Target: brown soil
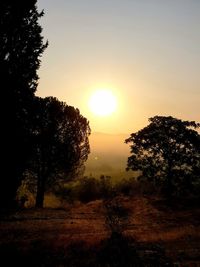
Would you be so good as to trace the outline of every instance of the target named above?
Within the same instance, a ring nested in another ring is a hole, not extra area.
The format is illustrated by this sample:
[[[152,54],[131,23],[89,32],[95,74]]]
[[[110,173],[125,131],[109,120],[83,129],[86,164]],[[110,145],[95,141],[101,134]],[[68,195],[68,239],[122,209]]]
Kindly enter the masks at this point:
[[[46,244],[56,250],[66,248],[73,243],[78,242],[84,242],[85,246],[96,246],[101,241],[107,238],[110,234],[105,222],[105,212],[102,201],[98,200],[85,204],[77,203],[64,209],[28,209],[16,212],[0,221],[0,249],[8,245],[16,246],[23,251],[28,251],[30,247],[39,242]],[[183,266],[196,267],[200,266],[200,208],[193,205],[186,207],[184,203],[178,206],[174,204],[171,208],[163,201],[159,199],[143,197],[120,197],[119,200],[129,211],[129,220],[124,234],[133,237],[137,243],[145,243],[160,244],[165,248],[167,256],[173,259],[173,262],[178,264],[175,266]]]

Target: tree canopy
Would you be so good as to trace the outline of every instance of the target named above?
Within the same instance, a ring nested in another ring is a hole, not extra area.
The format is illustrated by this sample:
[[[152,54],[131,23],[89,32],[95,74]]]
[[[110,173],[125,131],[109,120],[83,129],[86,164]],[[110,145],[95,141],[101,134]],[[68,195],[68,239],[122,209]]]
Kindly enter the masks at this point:
[[[185,193],[187,191],[191,192],[194,188],[196,183],[200,183],[200,136],[197,130],[200,126],[200,124],[193,121],[184,121],[168,116],[169,117],[161,116],[156,116],[149,119],[150,124],[141,130],[135,133],[132,133],[130,137],[124,141],[130,143],[131,155],[128,159],[127,170],[141,171],[140,179],[146,179],[162,186],[167,194],[168,195]]]
[[[43,12],[39,13],[37,9],[35,0],[26,1],[2,0],[0,3],[0,60],[1,78],[3,99],[8,103],[9,107],[3,116],[5,117],[3,130],[6,142],[6,147],[4,153],[4,166],[7,166],[4,177],[1,180],[0,203],[5,209],[13,205],[17,189],[20,183],[22,174],[25,168],[29,156],[30,148],[32,126],[31,119],[33,111],[34,93],[37,87],[38,79],[37,71],[40,65],[40,58],[44,50],[47,46],[47,43],[43,43],[43,38],[41,34],[42,29],[37,20],[43,15]]]
[[[37,188],[36,207],[43,207],[44,192],[48,185],[60,175],[65,177],[76,170],[81,167],[86,160],[90,151],[88,137],[90,133],[89,121],[80,114],[79,110],[71,106],[69,106],[53,97],[49,97],[45,98],[37,98],[36,105],[37,114],[35,119],[34,142],[34,152],[31,159],[30,168],[36,175],[37,179]]]

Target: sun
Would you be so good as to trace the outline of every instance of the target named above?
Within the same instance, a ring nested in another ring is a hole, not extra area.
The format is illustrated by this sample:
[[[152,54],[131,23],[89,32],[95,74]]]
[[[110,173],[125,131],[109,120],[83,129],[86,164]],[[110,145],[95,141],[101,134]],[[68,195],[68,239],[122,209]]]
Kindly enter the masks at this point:
[[[108,116],[110,115],[116,110],[117,106],[117,100],[115,96],[110,89],[98,89],[92,94],[89,100],[89,107],[92,113],[93,113],[98,116]]]

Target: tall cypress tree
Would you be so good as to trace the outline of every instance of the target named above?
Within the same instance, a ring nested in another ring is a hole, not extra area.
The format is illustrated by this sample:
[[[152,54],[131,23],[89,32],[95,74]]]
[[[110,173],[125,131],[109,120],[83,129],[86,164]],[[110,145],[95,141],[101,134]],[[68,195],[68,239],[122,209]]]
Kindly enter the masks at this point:
[[[39,18],[43,16],[43,12],[38,12],[36,4],[36,0],[21,1],[1,0],[0,5],[0,65],[2,94],[4,103],[8,106],[4,115],[3,126],[3,132],[5,136],[3,140],[5,149],[2,153],[3,159],[4,175],[0,179],[0,207],[6,209],[12,207],[15,201],[16,192],[22,178],[22,174],[24,170],[31,151],[32,125],[32,115],[34,112],[34,94],[37,88],[38,80],[37,71],[40,65],[40,58],[48,43],[43,43],[43,38],[41,35],[42,29],[38,22]]]

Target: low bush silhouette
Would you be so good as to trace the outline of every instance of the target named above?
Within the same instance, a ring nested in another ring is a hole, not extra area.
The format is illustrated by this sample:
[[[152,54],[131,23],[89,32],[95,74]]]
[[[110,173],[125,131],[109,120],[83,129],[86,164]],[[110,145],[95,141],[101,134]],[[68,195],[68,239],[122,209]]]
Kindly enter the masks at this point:
[[[58,184],[54,187],[53,192],[56,196],[62,200],[72,203],[75,201],[80,201],[84,203],[86,203],[99,199],[105,199],[109,197],[112,193],[113,188],[112,185],[110,177],[102,175],[99,180],[93,177],[85,177],[78,180],[73,183],[63,184]]]

